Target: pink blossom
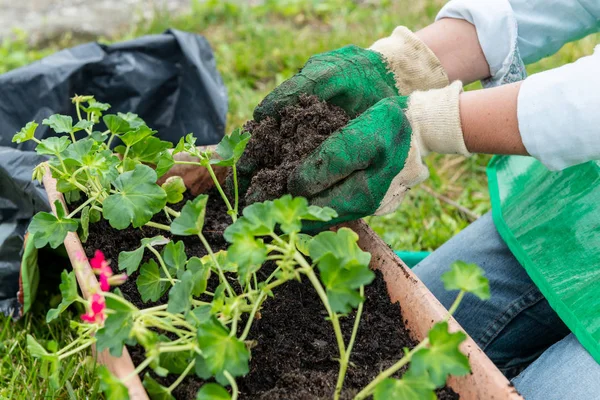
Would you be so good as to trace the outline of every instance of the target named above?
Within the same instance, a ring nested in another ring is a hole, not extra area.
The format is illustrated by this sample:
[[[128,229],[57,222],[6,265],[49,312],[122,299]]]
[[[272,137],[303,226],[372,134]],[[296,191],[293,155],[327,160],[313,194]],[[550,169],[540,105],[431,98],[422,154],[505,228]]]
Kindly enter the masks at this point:
[[[95,273],[99,278],[101,291],[106,291],[110,290],[110,286],[117,286],[123,284],[127,278],[127,274],[122,274],[114,275],[109,262],[105,258],[104,254],[100,250],[96,250],[94,257],[90,260],[90,264]]]
[[[88,310],[86,314],[81,315],[82,320],[86,322],[94,323],[103,324],[106,318],[105,310],[106,306],[104,297],[98,293],[94,293],[88,301]]]

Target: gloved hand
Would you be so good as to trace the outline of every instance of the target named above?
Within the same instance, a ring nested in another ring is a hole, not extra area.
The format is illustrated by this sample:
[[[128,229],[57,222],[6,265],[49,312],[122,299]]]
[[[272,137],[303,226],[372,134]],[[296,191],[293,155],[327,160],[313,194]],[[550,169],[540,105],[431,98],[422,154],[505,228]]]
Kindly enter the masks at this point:
[[[308,197],[310,204],[333,207],[340,215],[326,226],[371,215],[380,215],[394,211],[402,200],[407,190],[426,179],[430,173],[421,158],[430,152],[470,155],[465,145],[460,121],[459,104],[459,95],[462,90],[462,83],[456,82],[446,88],[414,93],[408,97],[400,96],[383,99],[327,139],[293,171],[288,182],[292,195]],[[325,227],[317,225],[306,227],[310,230]]]
[[[258,122],[268,116],[278,119],[280,110],[289,105],[296,104],[300,94],[313,94],[325,101],[343,108],[350,117],[354,117],[384,98],[401,94],[408,95],[416,90],[424,90],[445,87],[448,83],[448,79],[440,63],[431,50],[408,29],[404,27],[397,27],[390,36],[374,43],[368,50],[352,45],[332,51],[312,56],[298,74],[284,82],[266,97],[254,111],[254,117]]]
[[[343,109],[353,118],[384,98],[401,94],[408,95],[416,90],[426,90],[448,86],[448,78],[438,59],[428,47],[408,29],[404,27],[397,27],[390,36],[377,41],[368,50],[355,46],[348,46],[311,57],[299,73],[284,82],[266,97],[254,110],[254,120],[259,121],[267,117],[279,119],[279,112],[288,105],[296,104],[301,94],[312,94]],[[256,168],[252,160],[243,156],[238,165],[238,177],[242,194],[248,186]]]

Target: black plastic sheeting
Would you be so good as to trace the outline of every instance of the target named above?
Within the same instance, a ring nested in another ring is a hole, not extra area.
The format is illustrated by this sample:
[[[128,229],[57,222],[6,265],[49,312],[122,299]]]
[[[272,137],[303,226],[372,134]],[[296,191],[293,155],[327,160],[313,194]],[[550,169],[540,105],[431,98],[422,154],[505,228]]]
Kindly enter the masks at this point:
[[[131,112],[138,114],[163,140],[174,141],[192,131],[198,139],[197,145],[215,144],[224,136],[227,108],[227,93],[216,67],[213,53],[206,39],[199,35],[173,30],[160,35],[150,35],[126,42],[110,45],[90,43],[64,50],[25,67],[0,75],[0,313],[18,315],[18,304],[16,297],[24,234],[30,219],[36,212],[49,209],[43,188],[30,180],[33,168],[44,159],[32,151],[35,143],[29,142],[17,145],[11,142],[13,135],[28,122],[34,120],[38,122],[56,113],[75,116],[73,105],[70,100],[75,94],[94,95],[98,101],[111,104],[110,113]],[[49,128],[40,124],[35,137],[42,139],[53,135]]]

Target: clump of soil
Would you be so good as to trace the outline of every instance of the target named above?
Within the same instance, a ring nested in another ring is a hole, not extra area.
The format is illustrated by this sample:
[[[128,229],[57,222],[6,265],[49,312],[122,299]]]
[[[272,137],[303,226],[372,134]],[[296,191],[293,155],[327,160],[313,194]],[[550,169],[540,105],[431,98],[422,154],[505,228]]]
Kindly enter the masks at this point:
[[[254,173],[245,197],[248,204],[277,198],[288,193],[288,179],[291,173],[307,155],[314,151],[324,140],[334,132],[348,123],[349,118],[343,109],[320,100],[315,96],[302,95],[297,105],[288,106],[281,111],[279,121],[269,117],[260,122],[250,121],[245,124],[244,129],[253,135],[239,164],[252,165]]]

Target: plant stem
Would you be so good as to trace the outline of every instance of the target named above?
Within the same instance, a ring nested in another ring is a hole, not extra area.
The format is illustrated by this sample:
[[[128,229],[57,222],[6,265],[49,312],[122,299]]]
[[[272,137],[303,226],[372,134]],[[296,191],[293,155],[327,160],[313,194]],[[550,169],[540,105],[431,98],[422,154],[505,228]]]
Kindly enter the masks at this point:
[[[448,312],[448,317],[447,315],[446,321],[448,321],[451,315],[453,315],[457,309],[461,302],[465,294],[465,290],[461,290],[458,294],[457,297],[451,306]]]
[[[160,263],[161,267],[165,273],[166,278],[171,282],[171,285],[175,285],[175,283],[172,277],[169,272],[167,267],[158,251],[151,246],[146,246],[156,257]]]
[[[151,313],[155,311],[167,310],[166,309],[168,305],[166,304],[162,304],[164,305],[154,306],[156,307],[147,308],[140,310],[140,314],[144,314]]]
[[[312,268],[300,253],[296,251],[294,258],[302,268],[302,272],[305,273],[309,280],[312,284],[324,305],[332,323],[338,346],[340,355],[340,363],[345,357],[346,351],[342,333],[337,314],[332,311],[326,293]]]
[[[224,371],[224,376],[226,377],[230,384],[232,388],[232,393],[231,400],[237,400],[239,391],[235,380],[231,374],[227,371]]]
[[[114,132],[113,134],[112,132],[111,135],[106,145],[109,150],[110,148],[110,146],[112,141],[115,136]]]
[[[179,385],[194,366],[195,364],[195,360],[191,361],[193,362],[190,362],[184,371],[171,386],[169,386],[167,390],[170,393]]]
[[[286,282],[286,280],[278,280],[264,287],[261,291],[258,298],[254,304],[249,316],[249,317],[242,335],[238,338],[242,341],[246,339],[249,333],[254,319],[256,314],[262,303],[268,294],[268,292],[280,285]]]
[[[68,215],[67,214],[66,218],[71,218],[86,207],[87,205],[96,200],[97,197],[92,197],[87,200],[81,205]]]
[[[238,189],[237,172],[236,164],[234,163],[232,167],[232,171],[234,190],[234,211],[236,215],[238,215],[239,197]]]
[[[183,351],[192,350],[196,347],[196,343],[189,343],[185,345],[164,346],[159,347],[159,353],[178,352]]]
[[[180,216],[180,212],[178,212],[167,206],[165,206],[164,209],[166,212],[172,216],[176,217],[176,218]]]
[[[429,343],[429,339],[425,338],[424,340],[411,350],[401,359],[395,364],[391,367],[381,373],[363,389],[354,397],[354,400],[361,400],[366,398],[372,394],[375,389],[377,385],[387,378],[391,376],[399,370],[411,360],[413,355],[418,351],[426,347]]]
[[[145,226],[153,227],[167,231],[169,231],[171,230],[170,226],[150,221],[145,224]]]
[[[126,146],[126,149],[124,153],[122,161],[124,161],[127,157],[130,147],[131,146]]]
[[[235,297],[235,293],[226,278],[223,271],[214,254],[209,244],[201,232],[198,235],[198,236],[203,245],[209,254],[212,261],[217,269],[219,276],[222,282],[226,285],[226,289],[230,297]]]
[[[79,346],[72,350],[65,353],[64,353],[57,358],[61,360],[72,355],[77,353],[92,345],[95,341],[93,340],[89,340],[89,341],[80,346]]]
[[[237,218],[237,211],[233,209],[218,180],[211,165],[208,162],[203,164],[208,171],[216,187],[224,201],[228,209],[228,213],[231,217],[233,222],[236,222]]]
[[[350,360],[350,356],[357,334],[362,314],[364,303],[364,299],[358,306],[356,315],[351,336],[346,350],[344,359],[341,360],[340,365],[334,398],[335,400],[339,399],[342,391],[346,373],[348,365]],[[360,296],[364,298],[364,286],[360,286]]]

